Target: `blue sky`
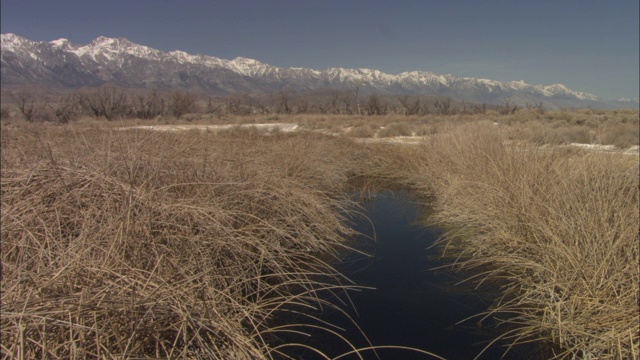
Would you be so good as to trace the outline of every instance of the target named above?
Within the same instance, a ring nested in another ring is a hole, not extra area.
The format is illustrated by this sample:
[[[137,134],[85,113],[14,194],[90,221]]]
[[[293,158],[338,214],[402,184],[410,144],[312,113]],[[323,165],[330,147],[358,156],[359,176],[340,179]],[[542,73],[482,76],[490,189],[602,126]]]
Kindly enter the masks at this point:
[[[174,0],[1,0],[1,33],[9,32],[35,40],[52,40],[64,37],[77,44],[86,44],[98,36],[124,37],[134,42],[167,51],[179,49],[194,54],[206,54],[228,59],[240,56],[256,59],[277,66],[323,69],[328,67],[371,68],[394,74],[405,71],[418,70],[505,81],[523,80],[531,84],[562,83],[575,90],[589,92],[605,98],[639,97],[639,0],[579,1],[561,0],[509,1],[503,0],[467,1],[445,0],[432,1],[330,0],[236,1]]]

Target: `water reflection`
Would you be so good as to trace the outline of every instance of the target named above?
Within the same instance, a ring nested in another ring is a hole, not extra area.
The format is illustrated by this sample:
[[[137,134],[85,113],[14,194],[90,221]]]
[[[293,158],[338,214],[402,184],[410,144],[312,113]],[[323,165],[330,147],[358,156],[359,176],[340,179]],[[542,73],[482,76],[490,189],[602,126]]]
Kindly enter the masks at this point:
[[[487,334],[487,329],[479,327],[473,320],[457,326],[456,324],[483,311],[490,305],[477,292],[452,285],[461,279],[446,269],[439,271],[429,270],[444,264],[438,258],[438,249],[429,247],[442,235],[439,229],[418,224],[421,212],[428,211],[426,207],[418,204],[407,191],[379,192],[364,202],[368,219],[360,218],[354,226],[357,230],[369,237],[376,237],[375,245],[363,238],[359,239],[360,248],[374,256],[369,258],[354,253],[350,254],[336,267],[359,285],[376,289],[349,293],[354,308],[349,312],[372,345],[392,345],[419,348],[449,359],[474,359],[495,335]],[[356,348],[370,345],[359,333],[358,329],[341,314],[327,309],[321,316],[322,320],[339,326]],[[311,332],[312,337],[304,339],[305,343],[315,347],[332,356],[349,351],[349,347],[335,337],[324,332]],[[426,355],[398,349],[383,349],[362,353],[363,359],[430,359]],[[479,359],[499,359],[503,354],[505,349],[495,346],[487,350]],[[509,359],[531,358],[512,349],[504,358]],[[300,351],[296,358],[311,359],[318,358],[310,351]],[[348,356],[348,360],[358,356]]]

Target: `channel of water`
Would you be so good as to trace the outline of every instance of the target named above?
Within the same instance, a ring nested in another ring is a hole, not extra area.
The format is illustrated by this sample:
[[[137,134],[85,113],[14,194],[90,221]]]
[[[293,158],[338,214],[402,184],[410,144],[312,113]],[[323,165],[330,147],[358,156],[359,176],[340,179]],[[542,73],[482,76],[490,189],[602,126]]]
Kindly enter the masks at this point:
[[[496,335],[473,319],[459,324],[463,320],[485,311],[490,306],[490,298],[470,287],[454,285],[462,279],[461,275],[446,269],[432,270],[445,264],[445,260],[439,259],[439,250],[431,245],[443,234],[441,229],[419,223],[430,209],[425,205],[420,205],[408,191],[387,191],[378,193],[364,202],[367,219],[361,217],[355,224],[355,229],[366,237],[375,237],[375,242],[359,238],[360,250],[374,255],[368,258],[353,252],[335,267],[358,285],[374,288],[349,293],[352,304],[347,311],[359,326],[360,330],[340,312],[327,309],[323,311],[317,324],[322,326],[324,321],[338,326],[342,334],[357,348],[389,345],[421,349],[447,359],[474,359]],[[350,351],[349,346],[335,336],[324,331],[310,331],[310,336],[295,340],[320,350],[332,357]],[[375,351],[367,351],[360,354],[365,359],[435,359],[425,354],[398,348],[383,348]],[[506,348],[493,344],[478,359],[536,359],[529,349],[515,348],[504,354]],[[293,356],[300,359],[311,359],[322,358],[310,350],[299,349]],[[340,359],[359,359],[354,354]],[[368,342],[361,334],[366,334]]]

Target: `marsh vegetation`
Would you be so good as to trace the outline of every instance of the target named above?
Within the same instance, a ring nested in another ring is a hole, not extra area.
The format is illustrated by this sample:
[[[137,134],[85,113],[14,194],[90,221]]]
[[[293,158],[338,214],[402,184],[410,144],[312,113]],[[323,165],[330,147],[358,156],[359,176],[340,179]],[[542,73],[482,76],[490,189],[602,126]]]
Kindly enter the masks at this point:
[[[1,178],[2,212],[2,358],[285,358],[297,348],[320,352],[303,343],[282,343],[283,333],[311,333],[309,322],[279,323],[273,320],[293,313],[315,319],[328,308],[347,314],[349,292],[359,287],[334,268],[351,249],[354,232],[350,222],[361,210],[350,194],[384,180],[430,198],[436,212],[427,220],[449,229],[437,248],[449,268],[471,274],[465,281],[481,291],[488,288],[500,294],[486,311],[471,319],[499,325],[498,343],[509,345],[532,342],[550,344],[556,358],[628,359],[640,357],[638,330],[638,232],[639,180],[637,151],[623,155],[621,151],[638,144],[638,111],[599,112],[594,110],[545,112],[533,110],[509,113],[391,116],[324,115],[182,116],[152,120],[109,121],[82,119],[62,125],[3,118]],[[296,133],[237,126],[228,129],[162,132],[124,127],[163,124],[245,124],[280,122],[299,124]],[[365,357],[348,337],[366,339],[366,334],[346,334],[330,324],[320,323],[319,330],[352,348],[348,352]],[[614,145],[620,152],[595,152],[563,145],[582,143]],[[362,140],[414,137],[416,146]]]

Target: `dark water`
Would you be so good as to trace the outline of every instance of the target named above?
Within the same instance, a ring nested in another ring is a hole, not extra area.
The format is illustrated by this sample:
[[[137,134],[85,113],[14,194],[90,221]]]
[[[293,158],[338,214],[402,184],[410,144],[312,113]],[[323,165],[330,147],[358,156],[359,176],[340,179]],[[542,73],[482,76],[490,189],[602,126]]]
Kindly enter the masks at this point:
[[[346,308],[349,314],[368,338],[369,343],[343,314],[327,309],[320,315],[320,319],[341,327],[335,331],[348,339],[356,347],[391,345],[423,349],[447,359],[473,359],[482,351],[495,334],[490,334],[473,319],[460,325],[455,324],[487,309],[490,303],[475,291],[452,285],[459,280],[458,275],[445,270],[439,271],[429,270],[444,263],[438,259],[438,250],[429,248],[442,232],[436,228],[417,224],[420,213],[429,210],[418,205],[407,191],[381,192],[365,204],[369,220],[360,219],[356,224],[357,230],[376,239],[375,245],[361,237],[362,249],[374,255],[371,259],[353,253],[335,266],[359,285],[371,287],[376,289],[349,293],[354,308]],[[351,349],[336,336],[323,331],[310,331],[311,336],[292,339],[321,350],[332,358]],[[361,353],[364,359],[433,359],[427,355],[400,349],[381,349]],[[486,350],[480,359],[500,359],[504,354],[504,347],[494,346]],[[301,349],[294,354],[294,358],[309,359],[321,358],[312,352]],[[519,350],[510,350],[504,358],[509,359],[532,358]],[[357,359],[353,354],[342,359]]]

